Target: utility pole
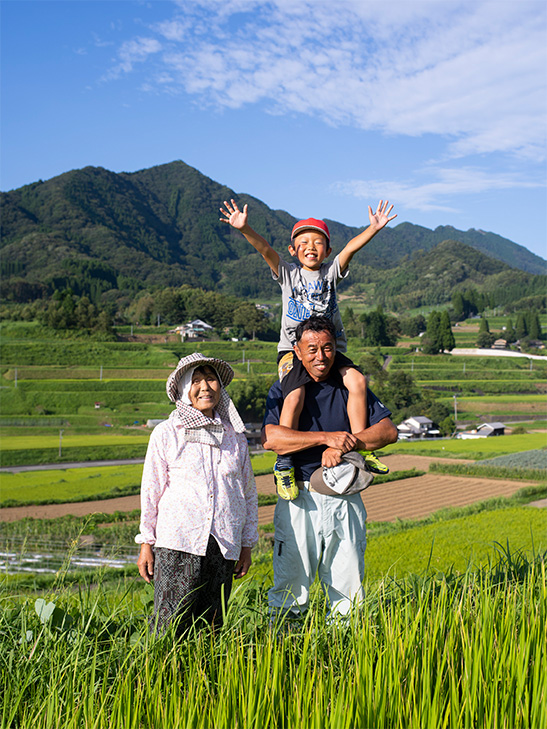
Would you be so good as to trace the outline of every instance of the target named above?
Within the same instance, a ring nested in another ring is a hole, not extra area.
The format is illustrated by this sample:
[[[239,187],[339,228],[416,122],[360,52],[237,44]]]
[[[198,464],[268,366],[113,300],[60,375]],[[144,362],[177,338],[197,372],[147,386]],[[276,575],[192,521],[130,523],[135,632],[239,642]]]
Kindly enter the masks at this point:
[[[17,379],[18,375],[17,368],[15,368],[14,373],[14,387],[17,388]]]
[[[455,394],[453,395],[454,401],[454,411],[455,427],[455,431],[457,428],[457,395]]]
[[[64,430],[63,432],[62,428],[59,432],[59,458],[61,458],[62,452],[62,438]]]
[[[103,366],[101,363],[100,370],[100,381],[102,381],[103,377]]]

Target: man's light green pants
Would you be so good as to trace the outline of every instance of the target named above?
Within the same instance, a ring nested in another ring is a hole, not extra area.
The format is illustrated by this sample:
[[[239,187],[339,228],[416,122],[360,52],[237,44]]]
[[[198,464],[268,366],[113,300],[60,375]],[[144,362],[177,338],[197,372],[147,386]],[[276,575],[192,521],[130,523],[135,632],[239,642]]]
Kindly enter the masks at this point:
[[[295,501],[278,500],[274,514],[275,537],[273,562],[274,572],[274,586],[269,592],[269,605],[274,612],[290,611],[294,615],[300,615],[308,607],[310,588],[317,573],[330,606],[331,612],[346,615],[353,606],[363,600],[364,558],[366,543],[366,512],[360,493],[345,497],[327,496],[303,489]]]

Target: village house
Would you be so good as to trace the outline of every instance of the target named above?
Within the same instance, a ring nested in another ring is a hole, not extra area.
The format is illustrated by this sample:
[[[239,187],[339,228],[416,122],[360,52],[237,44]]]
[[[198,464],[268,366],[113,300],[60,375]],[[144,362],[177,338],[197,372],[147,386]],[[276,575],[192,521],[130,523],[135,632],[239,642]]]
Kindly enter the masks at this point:
[[[502,350],[507,348],[507,340],[500,338],[496,340],[495,341],[492,346],[493,349],[498,349]]]
[[[460,439],[472,439],[481,438],[504,435],[506,426],[500,422],[492,422],[490,423],[483,423],[475,429],[458,433],[456,437]]]
[[[213,327],[200,319],[196,319],[183,325],[180,325],[171,330],[170,333],[175,333],[181,335],[181,342],[190,339],[196,340],[204,337],[207,332],[213,331]]]
[[[431,420],[425,416],[412,416],[404,421],[399,425],[397,427],[400,439],[405,439],[432,438],[440,436],[440,432]]]

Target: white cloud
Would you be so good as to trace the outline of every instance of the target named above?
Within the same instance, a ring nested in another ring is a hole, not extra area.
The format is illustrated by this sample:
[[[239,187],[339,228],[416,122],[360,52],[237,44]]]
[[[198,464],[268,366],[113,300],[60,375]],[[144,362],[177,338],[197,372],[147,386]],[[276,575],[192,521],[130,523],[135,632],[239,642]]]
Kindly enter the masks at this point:
[[[455,213],[460,211],[452,205],[448,205],[445,201],[461,195],[477,194],[494,190],[523,189],[536,189],[542,186],[541,182],[522,179],[519,175],[507,173],[488,173],[481,169],[472,167],[444,168],[426,171],[427,176],[434,181],[420,183],[415,180],[400,181],[374,180],[354,180],[337,182],[332,187],[333,192],[370,201],[380,197],[397,200],[397,204],[410,210],[419,210],[423,212],[442,211]]]
[[[137,38],[123,43],[118,53],[118,58],[117,62],[107,75],[109,79],[118,78],[121,74],[133,71],[135,64],[147,61],[150,56],[159,53],[162,49],[162,45],[156,38],[150,38],[137,37]]]
[[[169,90],[185,91],[200,105],[238,109],[250,104],[263,104],[270,113],[314,115],[329,124],[344,125],[396,135],[442,135],[447,139],[446,158],[500,152],[539,160],[545,157],[545,121],[547,112],[546,3],[534,0],[478,2],[438,0],[386,3],[340,0],[335,3],[318,0],[230,0],[220,5],[216,0],[177,0],[174,16],[149,29],[152,37],[129,40],[121,48],[111,78],[128,73],[154,55],[157,78],[170,78]],[[155,79],[148,78],[150,89]]]

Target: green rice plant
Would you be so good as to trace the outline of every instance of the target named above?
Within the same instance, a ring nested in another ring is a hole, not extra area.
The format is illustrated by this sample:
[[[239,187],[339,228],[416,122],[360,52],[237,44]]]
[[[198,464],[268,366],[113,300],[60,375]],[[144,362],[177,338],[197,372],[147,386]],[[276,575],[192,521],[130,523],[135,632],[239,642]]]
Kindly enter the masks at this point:
[[[150,436],[150,431],[142,433],[133,431],[125,434],[115,433],[87,434],[85,435],[69,433],[63,433],[62,443],[63,447],[75,447],[111,446],[148,443]],[[44,435],[4,436],[1,441],[0,450],[41,449],[59,447],[59,437],[58,433],[54,435]]]
[[[142,473],[142,462],[134,465],[89,467],[13,472],[0,473],[0,507],[21,505],[64,503],[106,499],[139,493]],[[272,473],[276,454],[266,453],[251,457],[251,462],[255,475]],[[141,436],[113,436],[113,441],[121,444],[114,449],[119,454],[123,452],[123,444],[135,438],[139,443]],[[260,506],[275,503],[277,496],[259,495]],[[82,449],[70,448],[66,455],[67,459],[71,456],[82,453]],[[145,436],[143,446],[138,446],[140,454],[144,456],[149,436]],[[78,436],[73,436],[72,442],[78,442]],[[405,477],[417,475],[414,471]],[[92,453],[100,452],[96,446]],[[26,458],[30,451],[24,451]]]
[[[521,480],[526,481],[547,481],[547,468],[539,469],[506,467],[491,465],[464,464],[431,463],[428,470],[432,472],[472,477]]]
[[[277,457],[275,453],[266,451],[259,454],[252,454],[251,459],[254,475],[260,475],[268,474],[272,473],[276,458]]]
[[[103,366],[127,366],[129,362],[133,366],[141,366],[163,367],[168,362],[176,361],[176,356],[172,351],[153,345],[136,342],[108,342],[64,340],[43,340],[20,341],[3,339],[2,354],[2,360],[4,364],[16,367],[27,365],[43,365],[45,351],[47,351],[48,366],[56,365]]]
[[[142,465],[110,466],[41,471],[25,471],[17,473],[0,473],[1,497],[1,507],[27,504],[40,504],[63,503],[105,499],[139,493],[142,470]]]
[[[547,613],[547,586],[544,558],[501,549],[491,565],[457,574],[414,575],[400,581],[389,578],[367,582],[365,604],[346,621],[327,621],[324,599],[315,591],[309,613],[301,623],[270,625],[266,602],[266,583],[247,580],[235,588],[223,630],[215,634],[198,626],[178,641],[172,632],[152,641],[146,630],[145,616],[150,610],[150,589],[134,590],[127,580],[115,591],[103,588],[99,579],[97,589],[64,590],[61,582],[40,601],[0,597],[5,607],[0,616],[0,648],[5,668],[0,679],[3,701],[1,727],[90,727],[101,728],[150,727],[242,728],[285,727],[352,729],[359,727],[540,727],[547,723],[545,662],[547,657],[544,635]]]
[[[146,443],[135,445],[103,446],[68,448],[63,447],[61,457],[59,457],[58,449],[35,449],[4,451],[0,451],[0,465],[4,467],[42,464],[71,463],[91,461],[143,459],[146,452]]]
[[[468,440],[462,439],[399,442],[383,450],[384,454],[391,453],[401,453],[425,456],[463,458],[473,460],[481,460],[485,458],[509,454],[526,450],[547,448],[547,433],[530,433],[519,435],[509,435]]]
[[[446,572],[452,569],[458,572],[464,572],[470,564],[485,565],[495,557],[495,542],[509,542],[514,549],[537,553],[547,550],[547,514],[545,510],[522,506],[506,506],[508,507],[452,518],[443,518],[442,512],[436,515],[426,524],[409,522],[406,529],[394,527],[392,531],[370,538],[367,548],[365,563],[367,575],[373,579],[388,574],[398,577],[420,572],[428,567],[434,571]]]

